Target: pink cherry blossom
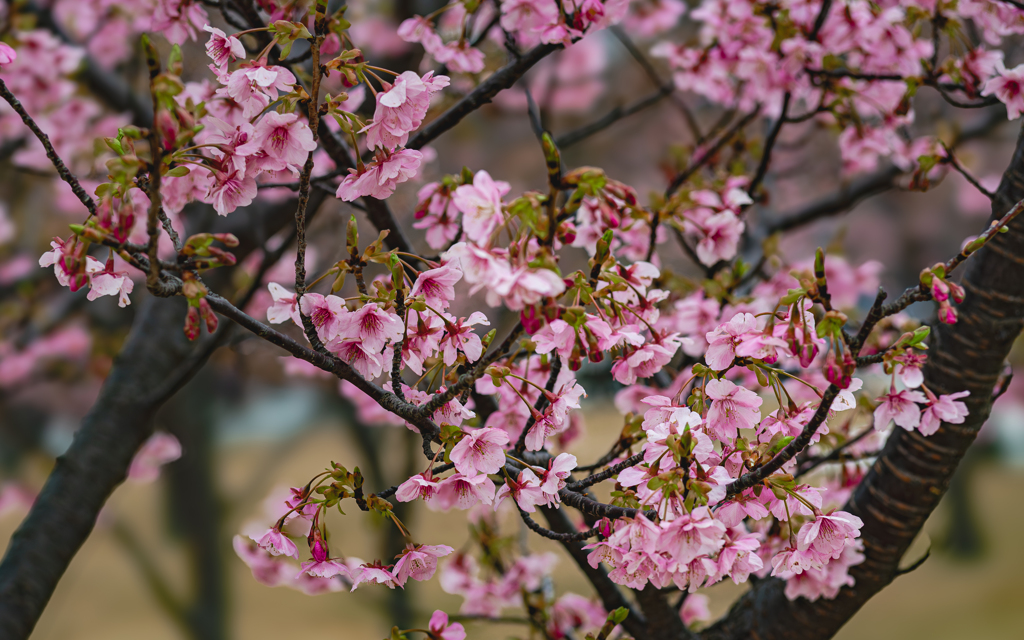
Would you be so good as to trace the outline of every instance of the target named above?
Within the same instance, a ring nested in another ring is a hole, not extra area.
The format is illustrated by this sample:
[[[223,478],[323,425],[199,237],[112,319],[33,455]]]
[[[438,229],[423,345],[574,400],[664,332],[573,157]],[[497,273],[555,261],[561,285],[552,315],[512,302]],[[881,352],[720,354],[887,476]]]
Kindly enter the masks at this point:
[[[543,449],[547,438],[562,432],[569,426],[567,418],[570,410],[580,408],[580,398],[586,396],[585,389],[574,380],[561,386],[555,396],[548,395],[550,402],[543,412],[534,414],[535,421],[528,432],[525,442],[527,450],[534,451]]]
[[[275,171],[300,167],[305,163],[308,152],[315,150],[317,146],[307,123],[296,113],[281,114],[271,110],[262,117],[255,126],[253,134],[246,143],[238,146],[235,152],[242,156],[254,156],[262,151],[258,159],[259,169],[263,171]]]
[[[368,147],[392,150],[408,143],[409,133],[419,127],[428,110],[431,95],[448,85],[449,79],[445,76],[434,77],[431,71],[422,77],[411,71],[406,71],[397,77],[391,88],[376,95],[376,108],[372,122],[365,129]]]
[[[613,377],[619,382],[626,385],[633,384],[640,378],[647,378],[653,376],[671,361],[681,344],[685,344],[689,340],[674,334],[646,343],[624,358],[620,358],[613,364],[612,371]]]
[[[400,149],[391,153],[379,155],[361,171],[349,170],[353,172],[345,177],[339,185],[336,194],[339,199],[349,202],[361,197],[368,196],[384,200],[393,194],[398,185],[416,176],[423,157],[421,152],[408,149]]]
[[[161,33],[173,44],[182,44],[188,39],[195,40],[197,35],[197,28],[209,22],[208,15],[198,0],[157,0],[156,5],[153,10],[152,19],[150,30],[155,33]]]
[[[158,431],[149,437],[132,459],[132,464],[128,468],[128,478],[137,482],[151,482],[160,477],[160,468],[167,464],[176,460],[181,457],[181,441],[165,431]]]
[[[701,416],[687,407],[674,405],[671,399],[665,396],[657,395],[649,395],[641,401],[652,407],[644,412],[643,429],[647,434],[647,442],[644,446],[645,462],[650,464],[662,456],[668,449],[665,443],[669,435],[680,436],[692,427],[696,427],[702,423]]]
[[[821,567],[808,567],[799,573],[786,575],[785,594],[788,599],[795,600],[799,597],[803,597],[813,602],[821,597],[832,599],[836,597],[842,587],[854,586],[855,582],[854,578],[849,575],[849,567],[864,562],[863,545],[859,540],[855,540],[844,548],[843,552],[839,559],[833,560]]]
[[[753,428],[761,419],[759,408],[763,401],[758,395],[748,389],[735,385],[731,380],[710,380],[706,386],[707,397],[713,401],[707,415],[706,427],[715,437],[725,442],[731,442],[736,438],[738,429]]]
[[[555,495],[560,489],[564,488],[566,481],[570,476],[572,470],[576,468],[577,464],[577,458],[573,455],[565,452],[561,453],[548,463],[548,467],[541,477],[541,489],[547,495]]]
[[[417,15],[403,21],[399,26],[397,32],[398,36],[407,42],[422,44],[427,52],[432,54],[444,46],[442,39],[435,31],[433,23],[422,16]]]
[[[347,337],[337,336],[325,345],[327,349],[349,364],[363,377],[369,379],[375,379],[382,374],[384,366],[384,358],[380,352],[369,349],[363,341],[356,337]]]
[[[460,318],[456,320],[450,317],[446,317],[446,331],[438,346],[443,352],[443,361],[449,367],[456,362],[459,352],[464,353],[468,362],[476,362],[482,354],[483,346],[480,338],[471,328],[476,325],[490,325],[488,319],[482,312],[476,311],[471,314],[469,318]]]
[[[921,419],[921,408],[915,403],[923,403],[927,401],[925,395],[918,391],[904,390],[897,392],[893,386],[890,391],[879,399],[880,403],[874,412],[874,429],[881,431],[888,427],[889,423],[894,421],[897,425],[911,431],[918,427]]]
[[[306,293],[300,300],[298,305],[302,315],[308,317],[315,328],[320,339],[325,342],[335,339],[351,321],[349,317],[351,314],[346,307],[343,299],[333,295],[324,296],[316,293]],[[297,324],[302,325],[301,318]]]
[[[310,576],[321,578],[331,578],[335,576],[339,576],[349,577],[351,572],[347,566],[337,559],[332,559],[325,557],[319,560],[316,559],[316,554],[314,554],[314,559],[303,563],[300,568],[300,574],[306,574]]]
[[[244,59],[246,56],[246,51],[240,40],[234,36],[228,36],[221,30],[208,24],[203,26],[203,30],[210,33],[210,37],[205,46],[208,55],[217,67],[222,67],[232,59]]]
[[[701,263],[708,266],[713,265],[722,260],[729,260],[736,256],[739,240],[745,228],[745,224],[737,218],[735,214],[730,211],[724,211],[706,218],[700,225],[693,225],[694,232],[698,235],[699,239],[694,249]]]
[[[409,545],[395,565],[393,572],[397,584],[403,587],[409,578],[418,581],[422,581],[431,579],[436,571],[438,558],[448,556],[455,550],[451,547],[446,545]]]
[[[727,323],[723,323],[707,334],[706,338],[709,345],[705,355],[705,359],[709,367],[717,371],[723,371],[731,365],[736,355],[736,347],[742,340],[741,335],[756,330],[756,320],[752,314],[746,313],[741,313],[733,316]]]
[[[467,40],[457,40],[446,44],[441,48],[430,52],[440,62],[446,64],[454,72],[475,74],[483,71],[485,64],[485,54],[479,49],[471,46]]]
[[[476,173],[472,184],[461,185],[453,192],[452,201],[456,208],[463,213],[463,227],[466,237],[471,241],[482,244],[488,244],[491,235],[504,221],[502,213],[502,198],[512,189],[508,182],[494,181],[486,171],[481,170]]]
[[[1007,71],[1000,60],[996,65],[996,75],[986,82],[982,90],[982,95],[986,96],[993,95],[1006,105],[1008,119],[1013,120],[1018,118],[1024,110],[1024,63]]]
[[[677,564],[688,564],[698,556],[712,554],[724,546],[725,525],[711,516],[710,510],[706,507],[697,507],[690,514],[677,518],[659,532],[658,547],[670,553]]]
[[[299,559],[297,547],[293,542],[278,529],[273,528],[268,530],[258,538],[254,536],[250,536],[258,545],[269,553],[274,556],[284,556],[293,557]]]
[[[343,318],[339,328],[338,336],[344,339],[359,340],[367,351],[378,353],[389,343],[400,340],[404,332],[404,325],[401,319],[392,311],[383,310],[377,303],[366,303],[360,310],[346,314]]]
[[[860,537],[860,530],[863,525],[862,519],[843,511],[836,511],[829,514],[820,514],[815,517],[814,521],[806,524],[798,531],[797,536],[798,549],[802,552],[810,550],[817,554],[822,560],[823,565],[829,558],[836,559],[840,557],[849,539]]]
[[[436,610],[432,615],[429,622],[428,627],[432,636],[441,640],[465,640],[466,636],[466,632],[464,626],[460,623],[449,623],[448,615],[444,611]]]
[[[0,65],[6,65],[14,62],[17,58],[17,52],[6,43],[0,42]]]
[[[544,268],[519,267],[504,274],[500,280],[491,283],[491,287],[486,289],[486,300],[490,306],[495,307],[504,304],[509,310],[520,311],[529,306],[535,305],[545,298],[557,296],[565,291],[564,281],[552,270]]]
[[[263,111],[272,101],[277,99],[280,91],[290,91],[296,80],[293,74],[284,67],[266,65],[265,60],[252,63],[244,63],[240,68],[221,79],[226,86],[218,89],[217,94],[226,94],[242,107],[242,116],[248,120]]]
[[[444,311],[455,297],[454,285],[464,276],[456,263],[447,263],[439,267],[421,272],[417,277],[409,293],[410,297],[423,295],[427,304],[436,309]]]
[[[214,179],[205,198],[214,208],[219,215],[224,216],[238,208],[250,205],[257,194],[257,186],[255,180],[252,176],[245,175],[236,170],[229,172],[214,172]]]
[[[927,391],[929,404],[922,413],[919,428],[921,434],[927,436],[934,434],[942,422],[953,424],[962,424],[969,413],[965,404],[956,399],[969,396],[970,392],[966,390],[946,395],[940,395],[936,398],[931,392]]]
[[[399,584],[398,579],[390,569],[379,564],[365,564],[352,572],[352,586],[351,591],[355,591],[358,586],[363,583],[384,585],[392,589]]]
[[[240,535],[235,535],[232,541],[233,547],[237,555],[250,569],[254,578],[261,584],[271,587],[280,586],[294,577],[295,568],[293,564],[278,560],[261,548]]]
[[[501,430],[492,428],[482,428],[469,433],[458,442],[450,453],[450,458],[458,471],[467,477],[472,477],[478,474],[491,474],[496,473],[505,465],[505,456],[503,448],[509,441],[508,434]]]
[[[92,273],[90,279],[90,289],[86,299],[92,301],[99,297],[109,295],[118,297],[119,307],[125,307],[130,304],[129,294],[133,291],[134,284],[128,272],[112,272],[112,262],[102,271]]]
[[[495,493],[495,487],[488,476],[481,473],[472,477],[468,477],[460,473],[456,473],[440,482],[436,493],[432,501],[428,502],[428,506],[436,506],[439,510],[446,511],[452,508],[463,510],[469,509],[478,503],[492,504]]]
[[[269,323],[276,324],[284,322],[289,319],[301,326],[298,302],[295,294],[277,283],[271,282],[268,287],[273,303],[267,310],[267,318]]]
[[[517,480],[506,477],[505,482],[498,488],[494,500],[494,509],[497,510],[502,502],[507,498],[511,497],[522,510],[528,513],[533,513],[537,504],[545,504],[551,499],[542,491],[540,479],[529,469],[525,469],[519,473]]]
[[[430,500],[437,491],[439,484],[430,477],[428,473],[422,473],[411,477],[400,485],[395,495],[398,502],[409,502],[419,499]]]

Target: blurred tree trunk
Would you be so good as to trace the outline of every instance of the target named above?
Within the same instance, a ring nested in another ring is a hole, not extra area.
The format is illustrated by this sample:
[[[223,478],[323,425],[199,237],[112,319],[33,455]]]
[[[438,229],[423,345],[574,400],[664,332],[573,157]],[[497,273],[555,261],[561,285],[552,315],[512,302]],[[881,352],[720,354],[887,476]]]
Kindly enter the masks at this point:
[[[212,412],[216,385],[215,375],[207,368],[181,390],[165,407],[157,420],[182,443],[183,457],[167,466],[168,498],[171,531],[180,537],[187,550],[192,580],[192,597],[185,612],[195,640],[223,640],[228,637],[227,582],[224,569],[223,507],[217,488],[215,454],[213,447],[214,424]]]

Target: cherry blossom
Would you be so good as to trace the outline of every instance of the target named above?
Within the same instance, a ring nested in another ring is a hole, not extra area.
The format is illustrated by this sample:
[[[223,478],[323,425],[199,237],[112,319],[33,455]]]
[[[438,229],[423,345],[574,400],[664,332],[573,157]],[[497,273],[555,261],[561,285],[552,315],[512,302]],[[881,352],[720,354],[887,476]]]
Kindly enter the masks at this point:
[[[206,197],[219,215],[225,216],[238,208],[250,205],[257,194],[257,186],[254,177],[245,175],[236,170],[228,172],[214,171],[214,177]]]
[[[277,171],[285,169],[302,167],[308,153],[316,149],[312,134],[307,123],[301,119],[297,113],[281,114],[271,110],[260,119],[248,141],[236,148],[235,152],[242,156],[253,156],[260,154],[256,159],[259,169],[263,171]]]
[[[383,585],[393,589],[400,584],[398,579],[390,569],[379,564],[365,564],[352,572],[352,586],[351,591],[356,590],[360,584],[366,583]]]
[[[278,324],[290,319],[298,325],[301,325],[301,319],[299,313],[299,306],[297,298],[295,294],[277,283],[271,282],[267,286],[274,303],[267,310],[267,321],[273,324]]]
[[[968,414],[965,403],[956,400],[970,395],[969,391],[964,391],[940,395],[936,397],[931,391],[926,389],[928,404],[922,413],[918,429],[922,435],[927,436],[936,433],[941,423],[962,424]]]
[[[498,488],[494,500],[494,509],[496,510],[506,498],[511,498],[515,501],[519,508],[528,513],[534,513],[537,504],[546,504],[550,498],[542,491],[540,479],[529,469],[524,469],[519,474],[516,480],[506,476],[505,483]]]
[[[431,479],[427,473],[414,475],[400,485],[395,495],[398,501],[403,502],[409,502],[419,499],[430,500],[436,492],[439,486],[438,482]]]
[[[1007,71],[1000,60],[995,67],[996,75],[987,81],[982,90],[982,95],[993,95],[1006,105],[1008,118],[1012,120],[1017,119],[1024,110],[1024,63]]]
[[[333,295],[324,296],[316,293],[306,293],[299,301],[298,306],[302,315],[308,317],[315,328],[320,339],[325,342],[333,340],[342,333],[343,329],[351,325],[351,320],[347,319],[350,314],[343,299]],[[289,309],[289,317],[295,318],[291,300],[283,298]],[[301,325],[301,319],[295,322]]]
[[[446,329],[444,337],[438,344],[438,348],[442,350],[444,363],[450,367],[456,362],[459,352],[464,353],[468,362],[475,362],[482,356],[483,346],[480,338],[471,328],[476,325],[489,325],[490,323],[484,313],[476,311],[472,313],[469,318],[461,318],[457,319],[446,317]]]
[[[491,474],[496,473],[505,465],[505,457],[502,445],[509,443],[509,436],[503,431],[491,428],[484,428],[470,432],[457,443],[450,453],[450,458],[459,472],[469,478],[479,474]]]
[[[371,302],[352,312],[341,315],[337,333],[332,338],[336,337],[341,339],[358,341],[363,349],[372,353],[379,353],[388,343],[401,339],[404,332],[404,326],[402,320],[394,313],[383,309],[376,303]]]
[[[428,502],[428,506],[433,506],[443,511],[455,508],[462,510],[468,509],[479,503],[492,504],[495,493],[495,488],[489,477],[483,473],[473,476],[466,476],[460,473],[456,473],[446,478],[440,482],[433,499]]]
[[[250,536],[259,546],[260,548],[264,549],[273,556],[279,556],[283,555],[299,559],[297,547],[293,542],[278,529],[274,528],[268,530],[258,538],[254,536]]]
[[[822,565],[830,558],[839,558],[847,544],[847,540],[859,537],[863,523],[861,519],[844,511],[838,511],[828,514],[817,515],[813,522],[805,524],[797,533],[798,551],[803,552],[812,551],[822,559]]]
[[[137,482],[152,482],[159,477],[160,469],[165,465],[179,459],[183,452],[180,441],[172,434],[162,431],[158,431],[148,438],[133,458],[128,471],[128,478]]]
[[[708,366],[715,370],[720,371],[724,370],[731,365],[736,355],[736,346],[740,341],[743,334],[756,330],[756,318],[748,313],[734,315],[728,322],[718,326],[714,331],[708,333],[706,337],[709,346],[705,357]]]
[[[17,52],[11,47],[8,44],[0,42],[0,65],[6,65],[14,62],[17,58]]]
[[[465,640],[466,636],[466,632],[464,626],[460,623],[453,623],[449,624],[449,619],[447,614],[440,610],[436,610],[432,615],[429,622],[428,627],[432,636],[444,640]]]
[[[436,268],[422,271],[417,277],[409,293],[410,298],[419,295],[423,295],[427,304],[436,309],[444,311],[455,297],[455,290],[454,285],[462,279],[463,274],[456,264],[448,263]]]
[[[731,442],[736,438],[738,429],[753,428],[760,420],[759,408],[763,400],[750,390],[739,386],[728,380],[710,380],[706,386],[707,397],[713,401],[707,415],[706,429],[717,438],[725,442]]]
[[[349,577],[351,573],[348,567],[339,560],[328,558],[328,548],[322,539],[318,529],[313,528],[313,542],[310,547],[312,559],[301,564],[300,573],[321,578],[330,578],[338,575]]]
[[[211,34],[209,39],[205,45],[207,53],[217,67],[222,67],[228,63],[231,59],[244,59],[247,55],[244,47],[239,39],[233,36],[228,36],[221,30],[208,24],[203,26],[203,30]]]
[[[393,574],[398,585],[403,587],[409,578],[418,581],[423,581],[432,578],[437,568],[437,559],[451,554],[455,549],[445,545],[409,545],[394,566]]]
[[[477,243],[487,244],[491,235],[504,221],[502,214],[502,198],[512,189],[507,182],[493,180],[486,171],[480,171],[475,174],[472,184],[459,186],[455,191],[452,198],[453,205],[463,213],[463,229],[467,238]]]
[[[925,395],[917,391],[904,390],[897,392],[893,386],[890,392],[879,398],[881,402],[874,412],[874,429],[879,430],[887,429],[890,422],[894,422],[905,429],[912,430],[919,426],[921,418],[921,408],[915,403],[924,403],[926,399]]]
[[[336,194],[339,199],[350,202],[366,195],[378,199],[385,199],[393,194],[398,185],[416,176],[423,157],[422,152],[406,149],[401,149],[390,153],[378,156],[360,171],[353,170],[339,185]]]
[[[365,129],[368,146],[389,150],[393,150],[408,143],[409,133],[419,127],[428,110],[431,95],[447,86],[450,78],[443,76],[434,76],[431,71],[421,77],[412,71],[406,71],[396,78],[393,86],[386,91],[378,93],[376,97],[376,108],[373,120]]]

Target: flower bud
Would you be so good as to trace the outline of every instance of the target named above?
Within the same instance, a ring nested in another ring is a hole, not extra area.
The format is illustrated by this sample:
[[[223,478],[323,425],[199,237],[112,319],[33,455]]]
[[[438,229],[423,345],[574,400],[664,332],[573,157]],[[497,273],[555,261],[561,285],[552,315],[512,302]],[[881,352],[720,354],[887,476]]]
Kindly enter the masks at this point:
[[[208,301],[205,297],[199,300],[199,309],[201,316],[205,322],[208,333],[213,333],[218,328],[218,318],[210,306]]]
[[[198,308],[193,306],[189,306],[187,312],[184,328],[184,332],[188,340],[193,341],[199,336],[200,330],[200,313]]]

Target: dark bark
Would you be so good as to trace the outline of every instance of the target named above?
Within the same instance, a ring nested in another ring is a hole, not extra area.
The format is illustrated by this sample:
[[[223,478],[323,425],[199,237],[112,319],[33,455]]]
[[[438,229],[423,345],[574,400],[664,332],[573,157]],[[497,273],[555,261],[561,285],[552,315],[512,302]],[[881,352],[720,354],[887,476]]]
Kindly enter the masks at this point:
[[[850,570],[857,584],[842,590],[836,599],[810,602],[802,598],[790,602],[783,593],[783,583],[775,578],[759,582],[734,605],[726,617],[703,634],[704,638],[719,640],[746,638],[807,640],[832,637],[868,600],[898,576],[900,560],[944,494],[959,463],[991,411],[992,394],[1012,344],[1024,325],[1024,220],[1017,218],[1009,226],[1009,233],[1000,234],[968,261],[963,281],[968,297],[958,308],[959,322],[954,325],[939,325],[933,330],[928,362],[924,369],[926,386],[941,395],[969,389],[971,395],[964,399],[971,413],[962,425],[943,424],[937,433],[928,437],[896,428],[879,457],[846,506],[847,510],[863,519],[862,539],[865,546],[866,561]],[[1024,194],[1024,130],[993,202],[993,219],[1001,218]]]
[[[157,421],[177,437],[182,445],[183,455],[179,460],[169,465],[166,472],[172,531],[180,537],[188,552],[187,559],[190,566],[191,592],[184,613],[194,640],[223,640],[228,637],[227,583],[224,568],[225,550],[229,549],[221,535],[224,509],[217,489],[213,443],[214,420],[212,403],[216,381],[210,370],[202,372],[169,402]]]
[[[143,304],[143,309],[94,406],[83,422],[68,451],[57,459],[56,464],[30,512],[13,536],[0,566],[0,637],[12,640],[28,637],[67,567],[92,530],[98,513],[114,488],[124,480],[131,458],[152,431],[152,419],[155,408],[146,397],[189,350],[180,327],[185,313],[185,301],[148,298]]]

